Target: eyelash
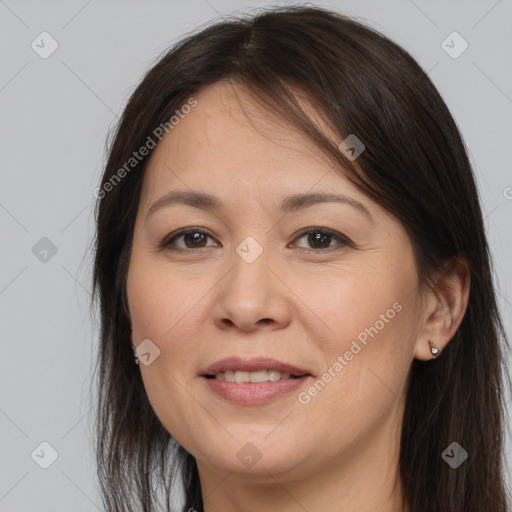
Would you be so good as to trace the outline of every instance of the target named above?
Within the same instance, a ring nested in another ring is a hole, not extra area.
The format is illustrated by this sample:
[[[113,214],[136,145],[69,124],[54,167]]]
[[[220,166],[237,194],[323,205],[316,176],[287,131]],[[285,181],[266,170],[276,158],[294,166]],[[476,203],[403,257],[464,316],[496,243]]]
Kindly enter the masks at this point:
[[[299,248],[307,252],[319,253],[324,252],[330,252],[334,250],[338,250],[345,246],[353,246],[353,243],[346,237],[330,229],[313,227],[314,228],[305,228],[298,233],[296,238],[300,239],[309,234],[314,234],[321,233],[336,239],[342,243],[326,248],[315,249]],[[203,228],[183,228],[175,233],[167,236],[160,242],[160,248],[179,252],[196,253],[202,249],[207,249],[212,246],[204,247],[199,247],[195,249],[191,248],[174,248],[170,247],[174,241],[186,234],[201,234],[213,239],[213,237],[208,231]]]

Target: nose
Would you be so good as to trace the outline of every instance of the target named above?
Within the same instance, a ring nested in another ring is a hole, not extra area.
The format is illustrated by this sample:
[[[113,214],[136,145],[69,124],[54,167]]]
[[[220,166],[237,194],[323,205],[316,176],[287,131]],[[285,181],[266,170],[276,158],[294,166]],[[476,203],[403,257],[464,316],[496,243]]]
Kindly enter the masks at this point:
[[[233,260],[233,266],[226,276],[219,285],[217,298],[214,308],[214,321],[216,326],[224,330],[238,330],[246,332],[254,331],[259,329],[274,330],[286,327],[291,322],[291,304],[290,299],[294,295],[286,285],[286,277],[282,268],[271,262],[269,255],[264,251],[256,260],[249,263],[235,253]]]

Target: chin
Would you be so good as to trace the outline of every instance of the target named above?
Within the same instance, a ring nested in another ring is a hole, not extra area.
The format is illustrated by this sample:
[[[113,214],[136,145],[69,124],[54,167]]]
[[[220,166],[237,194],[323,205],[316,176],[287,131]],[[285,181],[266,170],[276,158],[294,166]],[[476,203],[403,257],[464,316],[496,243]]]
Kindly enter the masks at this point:
[[[248,481],[255,482],[254,477],[260,477],[261,482],[268,481],[269,475],[287,474],[300,473],[306,462],[303,448],[298,451],[296,443],[285,445],[280,441],[276,443],[268,440],[258,441],[251,441],[247,435],[243,438],[237,436],[236,441],[230,438],[230,442],[223,445],[218,442],[212,442],[198,450],[196,460],[209,467],[222,472],[237,474],[243,478],[248,477]],[[215,451],[210,450],[212,446],[216,447]]]

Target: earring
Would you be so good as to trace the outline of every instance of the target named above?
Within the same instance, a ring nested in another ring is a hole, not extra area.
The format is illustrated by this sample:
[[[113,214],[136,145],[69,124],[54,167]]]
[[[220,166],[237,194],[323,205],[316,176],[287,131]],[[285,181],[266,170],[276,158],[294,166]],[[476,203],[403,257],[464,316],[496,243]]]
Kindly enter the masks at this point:
[[[433,358],[437,358],[440,354],[441,352],[439,348],[431,341],[433,340],[429,340],[429,344],[431,353],[433,357]]]
[[[134,359],[135,364],[139,365],[139,360],[137,356],[137,352],[135,346],[133,345],[131,345]]]

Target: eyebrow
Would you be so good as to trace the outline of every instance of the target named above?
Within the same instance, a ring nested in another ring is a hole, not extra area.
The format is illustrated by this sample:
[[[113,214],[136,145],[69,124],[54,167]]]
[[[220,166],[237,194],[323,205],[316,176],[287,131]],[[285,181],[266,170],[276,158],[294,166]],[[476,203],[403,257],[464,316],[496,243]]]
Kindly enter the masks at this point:
[[[279,207],[281,212],[286,213],[301,210],[317,204],[334,202],[348,205],[358,210],[362,213],[374,224],[374,219],[369,210],[360,202],[348,196],[334,193],[315,192],[315,193],[292,194],[283,199]],[[223,209],[223,204],[220,199],[212,195],[205,193],[193,191],[171,191],[156,201],[149,210],[146,219],[159,209],[177,204],[187,205],[192,207],[209,211],[217,211]]]

